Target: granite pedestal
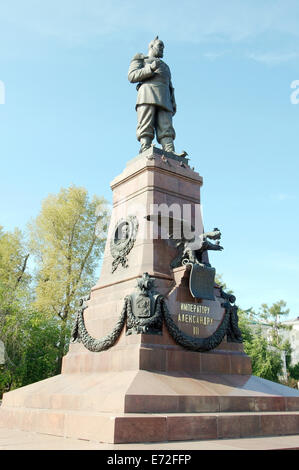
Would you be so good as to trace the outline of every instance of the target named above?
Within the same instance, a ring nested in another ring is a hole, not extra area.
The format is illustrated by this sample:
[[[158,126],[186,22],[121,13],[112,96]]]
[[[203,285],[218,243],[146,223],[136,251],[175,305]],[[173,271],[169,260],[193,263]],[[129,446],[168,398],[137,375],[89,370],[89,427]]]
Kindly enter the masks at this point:
[[[162,335],[140,334],[126,335],[125,327],[116,344],[108,350],[96,353],[88,350],[79,342],[70,345],[68,354],[64,357],[61,374],[10,392],[4,395],[0,413],[0,425],[23,430],[110,443],[173,441],[273,435],[299,434],[299,391],[252,376],[251,362],[240,343],[229,343],[226,337],[213,351],[197,352],[187,350],[177,344],[163,325]],[[147,236],[150,223],[146,216],[150,215],[154,204],[192,205],[191,223],[195,223],[195,206],[200,203],[201,176],[190,168],[186,159],[174,158],[153,147],[129,162],[124,170],[111,184],[113,192],[113,213],[99,281],[92,289],[84,319],[87,330],[94,338],[100,338],[110,332],[118,320],[125,296],[133,293],[138,279],[146,272],[155,279],[155,289],[166,297],[171,313],[179,313],[182,305],[210,307],[206,302],[196,302],[188,289],[188,267],[169,268],[171,261],[176,255],[176,249],[163,239]],[[128,267],[120,265],[112,272],[113,257],[109,248],[116,220],[129,215],[137,215],[139,236],[127,257]],[[214,292],[220,303],[212,324],[203,319],[203,324],[193,326],[193,314],[184,312],[187,317],[180,317],[182,328],[199,328],[192,331],[196,335],[208,335],[221,323],[224,311],[221,307],[219,286],[215,285]],[[190,325],[183,325],[185,319]]]

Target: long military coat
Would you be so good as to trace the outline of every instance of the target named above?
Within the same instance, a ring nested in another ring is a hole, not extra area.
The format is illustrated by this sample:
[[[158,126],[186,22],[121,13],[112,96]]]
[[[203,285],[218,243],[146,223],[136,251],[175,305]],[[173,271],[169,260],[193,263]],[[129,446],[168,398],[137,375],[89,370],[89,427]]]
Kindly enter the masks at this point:
[[[128,74],[128,78],[131,83],[138,83],[137,88],[138,92],[136,106],[143,104],[150,104],[159,106],[174,114],[176,110],[176,106],[174,94],[174,89],[171,82],[171,74],[168,65],[160,59],[160,64],[158,69],[154,71],[151,70],[150,64],[156,59],[153,57],[144,56],[143,54],[136,54],[131,61]]]

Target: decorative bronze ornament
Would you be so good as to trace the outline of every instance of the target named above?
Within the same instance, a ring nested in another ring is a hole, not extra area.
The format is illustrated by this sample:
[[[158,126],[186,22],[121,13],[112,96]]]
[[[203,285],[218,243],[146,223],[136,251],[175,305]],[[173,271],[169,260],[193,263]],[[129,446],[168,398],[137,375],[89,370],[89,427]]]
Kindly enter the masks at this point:
[[[108,349],[114,345],[118,339],[127,322],[127,335],[134,334],[162,334],[162,330],[163,320],[169,333],[177,344],[188,350],[202,352],[211,350],[216,348],[227,335],[227,342],[233,342],[242,343],[243,341],[241,332],[238,326],[237,306],[233,305],[235,301],[235,296],[225,293],[222,288],[220,293],[224,301],[221,305],[225,309],[225,313],[220,324],[213,334],[205,338],[196,338],[185,333],[176,325],[167,306],[166,299],[160,294],[153,291],[154,279],[149,276],[148,273],[144,273],[142,277],[138,280],[138,285],[136,291],[132,294],[125,297],[122,310],[113,330],[103,338],[97,339],[92,337],[88,332],[85,326],[84,319],[84,311],[87,307],[88,296],[80,299],[80,306],[77,312],[71,335],[71,342],[82,342],[87,349],[93,352],[99,352]]]
[[[238,308],[235,304],[236,298],[233,294],[231,294],[224,292],[221,286],[220,293],[221,297],[227,301],[223,305],[230,314],[230,321],[228,325],[227,332],[227,341],[229,342],[242,343],[243,341],[242,333],[238,325]]]
[[[189,289],[192,296],[197,299],[215,300],[214,292],[215,278],[215,268],[210,267],[203,264],[195,263],[185,263],[190,266],[191,266],[191,270],[189,280]]]
[[[220,251],[224,249],[220,244],[221,233],[218,228],[213,228],[215,229],[211,232],[204,233],[199,236],[197,236],[194,232],[194,236],[188,240],[183,237],[178,240],[174,240],[178,253],[176,257],[172,260],[170,265],[172,269],[183,265],[187,263],[198,264],[204,265],[210,267],[210,264],[205,261],[204,256],[207,251],[211,250],[216,251]],[[211,242],[208,239],[216,240],[215,244]]]
[[[74,323],[71,336],[71,342],[74,343],[78,342],[82,342],[86,349],[93,352],[100,352],[108,349],[114,345],[118,339],[122,331],[126,321],[127,315],[127,309],[128,299],[129,298],[125,297],[122,311],[118,320],[115,326],[111,332],[104,337],[99,339],[93,338],[88,332],[85,325],[84,318],[84,310],[88,307],[86,302],[89,298],[89,296],[80,299],[79,302],[80,307],[77,312]]]
[[[121,219],[116,223],[113,235],[111,239],[110,246],[110,250],[111,254],[114,259],[112,263],[112,273],[116,270],[120,263],[124,268],[128,268],[128,263],[127,256],[133,247],[136,239],[136,235],[138,230],[138,220],[136,216],[129,216],[126,218]]]
[[[176,240],[176,246],[178,253],[176,257],[171,261],[170,267],[174,268],[185,265],[190,267],[189,285],[189,289],[192,296],[197,299],[215,300],[214,293],[215,276],[216,272],[214,268],[208,263],[206,253],[209,250],[214,250],[219,251],[223,249],[219,241],[221,237],[221,233],[217,227],[211,232],[204,233],[199,236],[194,234],[192,239],[188,240],[183,237],[179,240]],[[216,240],[216,243],[212,243],[208,239]]]
[[[136,291],[132,294],[125,297],[122,310],[115,326],[111,332],[102,338],[98,339],[92,337],[87,331],[84,320],[84,310],[88,307],[87,302],[90,297],[89,295],[79,299],[79,308],[77,311],[71,334],[71,343],[82,342],[86,349],[93,352],[100,352],[108,349],[114,345],[118,339],[127,321],[127,335],[134,334],[162,334],[162,326],[163,322],[162,311],[162,307],[163,295],[153,292],[154,278],[149,277],[148,273],[144,273],[142,277],[136,282],[138,283]],[[137,310],[136,303],[138,304]]]
[[[130,302],[127,321],[127,335],[139,333],[154,334],[162,334],[162,325],[163,321],[161,311],[161,303],[162,295],[154,292],[154,278],[151,278],[148,273],[144,273],[137,283],[137,288],[135,292],[129,296]]]

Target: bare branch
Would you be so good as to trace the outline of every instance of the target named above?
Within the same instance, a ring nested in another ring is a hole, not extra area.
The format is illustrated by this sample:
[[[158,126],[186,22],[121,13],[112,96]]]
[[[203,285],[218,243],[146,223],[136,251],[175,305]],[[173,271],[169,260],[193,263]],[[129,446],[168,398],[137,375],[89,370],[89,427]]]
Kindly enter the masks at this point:
[[[18,277],[14,288],[16,289],[18,285],[21,281],[26,269],[28,259],[30,255],[28,254],[27,254],[24,259],[23,265],[21,271],[21,273]]]

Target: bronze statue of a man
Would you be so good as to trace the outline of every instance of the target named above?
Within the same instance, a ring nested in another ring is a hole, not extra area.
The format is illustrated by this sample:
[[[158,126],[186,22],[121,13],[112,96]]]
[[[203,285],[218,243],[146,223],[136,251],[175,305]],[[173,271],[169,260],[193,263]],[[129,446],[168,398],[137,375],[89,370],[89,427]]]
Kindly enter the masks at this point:
[[[141,144],[140,153],[150,147],[156,133],[157,140],[162,146],[165,151],[174,152],[174,147],[175,131],[172,124],[172,118],[176,111],[176,106],[174,94],[174,89],[171,82],[171,74],[168,65],[162,60],[164,48],[164,44],[157,36],[149,45],[148,57],[140,53],[135,55],[131,61],[128,74],[128,78],[131,83],[138,83],[137,87],[138,93],[136,107],[138,123],[137,130],[137,138]]]

